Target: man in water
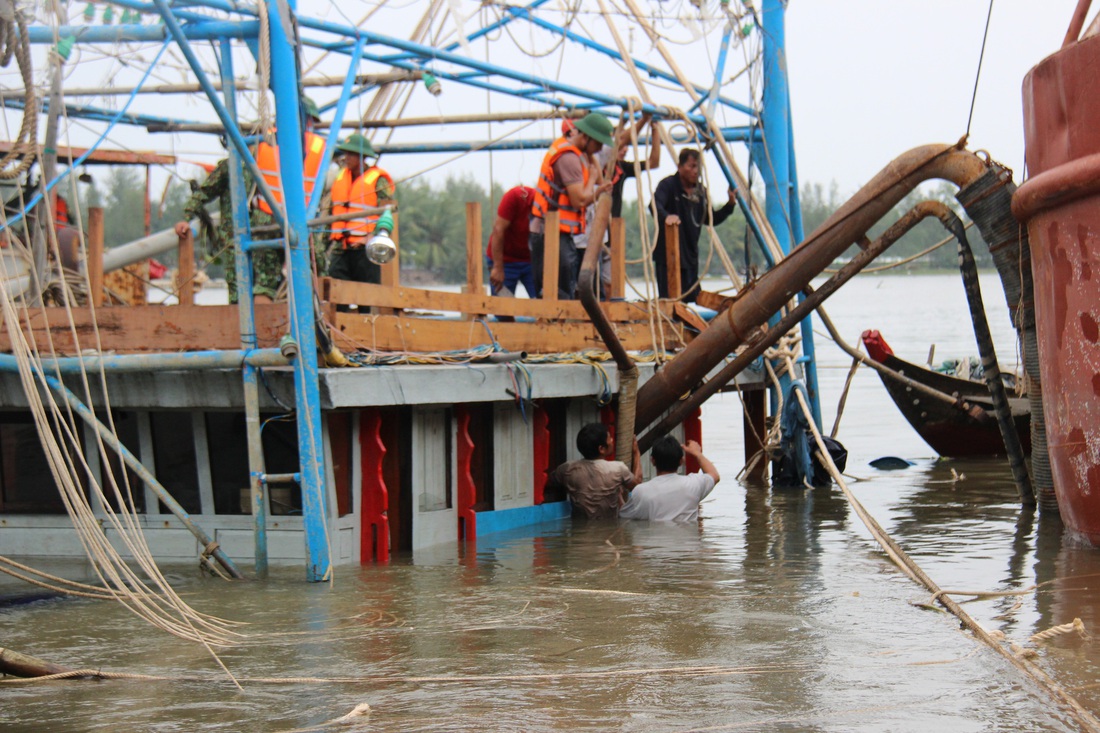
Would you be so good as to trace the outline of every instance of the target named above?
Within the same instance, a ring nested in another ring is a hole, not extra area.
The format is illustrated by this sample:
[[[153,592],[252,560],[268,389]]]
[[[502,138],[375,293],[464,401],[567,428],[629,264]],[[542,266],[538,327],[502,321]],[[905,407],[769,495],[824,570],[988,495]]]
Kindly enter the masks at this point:
[[[614,460],[615,452],[614,439],[606,426],[601,423],[591,423],[584,426],[578,433],[576,444],[583,458],[562,464],[549,474],[547,486],[551,488],[564,487],[572,503],[574,517],[593,519],[615,518],[626,497],[627,492],[642,480],[641,460],[636,440],[633,447],[633,470],[622,462]]]
[[[656,477],[635,487],[631,493],[629,499],[619,512],[620,518],[654,521],[667,521],[688,523],[697,521],[699,504],[713,489],[720,479],[717,469],[702,453],[700,445],[691,439],[684,446],[670,436],[664,436],[656,441],[651,449],[651,460],[657,471]],[[693,474],[681,475],[677,472],[684,459],[685,453],[693,457],[699,464],[701,471]]]

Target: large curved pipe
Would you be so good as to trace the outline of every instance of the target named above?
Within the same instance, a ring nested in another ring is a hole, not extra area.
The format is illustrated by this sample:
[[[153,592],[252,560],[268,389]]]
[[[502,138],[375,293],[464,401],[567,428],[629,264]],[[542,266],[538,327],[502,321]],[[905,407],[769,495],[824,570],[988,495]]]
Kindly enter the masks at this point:
[[[650,448],[655,440],[665,434],[731,381],[791,329],[809,315],[831,295],[920,222],[936,213],[930,202],[922,202],[911,209],[893,224],[876,240],[861,250],[832,277],[816,290],[804,288],[805,298],[765,332],[757,331],[749,337],[749,347],[684,399],[679,402],[657,423],[639,439],[639,446],[642,453]],[[930,389],[923,385],[913,382],[916,389]]]
[[[715,366],[747,338],[751,331],[764,323],[852,244],[864,238],[867,231],[920,183],[938,177],[964,187],[979,179],[989,168],[988,162],[957,145],[938,144],[916,148],[895,159],[836,212],[788,256],[740,294],[727,310],[638,391],[637,426],[646,427],[693,387]]]
[[[588,243],[578,279],[579,298],[601,338],[611,354],[618,368],[619,396],[616,431],[616,459],[630,466],[632,461],[638,374],[637,367],[618,338],[612,325],[599,304],[599,264],[604,238],[610,218],[611,198],[610,193],[604,193],[597,200],[593,222],[588,232]]]

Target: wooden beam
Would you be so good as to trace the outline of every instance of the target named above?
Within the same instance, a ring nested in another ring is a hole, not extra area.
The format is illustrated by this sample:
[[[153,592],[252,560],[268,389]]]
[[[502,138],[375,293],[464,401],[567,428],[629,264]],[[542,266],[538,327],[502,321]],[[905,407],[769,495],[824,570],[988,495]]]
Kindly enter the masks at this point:
[[[679,226],[674,224],[665,224],[665,247],[667,278],[667,290],[669,298],[677,299],[681,297],[682,291],[680,264]]]
[[[746,473],[746,480],[755,483],[763,483],[767,481],[769,465],[769,461],[766,450],[767,431],[766,418],[766,390],[745,390],[740,393],[744,404],[743,421],[745,459],[747,463],[759,453],[760,455],[751,470]]]
[[[495,340],[505,351],[525,351],[529,353],[566,353],[592,349],[604,349],[603,343],[594,326],[587,323],[559,322],[555,323],[507,322],[485,324],[480,321],[464,321],[418,318],[405,315],[389,316],[384,315],[374,316],[339,312],[335,314],[333,335],[337,346],[353,348],[359,346],[382,351],[438,352],[469,349],[490,344]],[[630,350],[653,349],[652,337],[647,322],[616,323],[616,332],[624,347]],[[681,330],[662,322],[666,344],[670,348],[677,348],[683,345],[685,337]]]
[[[322,299],[331,305],[352,304],[393,309],[463,313],[489,313],[500,316],[523,317],[554,321],[573,320],[589,322],[588,315],[579,301],[552,301],[494,297],[483,294],[468,294],[404,287],[390,288],[383,286],[329,278],[321,280]],[[601,302],[601,308],[612,322],[648,321],[647,304],[643,301]],[[672,302],[662,302],[659,307],[662,313],[671,317],[673,311]]]
[[[150,151],[133,151],[104,149],[100,148],[91,152],[82,165],[93,164],[107,164],[118,165],[122,164],[145,165],[174,165],[177,161],[176,156],[161,154]],[[58,145],[57,149],[58,163],[65,165],[79,158],[89,152],[87,148]],[[21,152],[35,151],[25,143],[13,143],[9,141],[0,141],[0,153],[6,154],[14,150]]]
[[[542,300],[553,302],[558,300],[559,263],[560,253],[560,228],[559,214],[556,210],[547,213],[544,220],[545,224],[542,284]],[[539,277],[541,273],[534,273],[535,278]]]
[[[484,294],[483,273],[483,251],[481,213],[481,207],[479,202],[466,202],[466,272],[467,276],[465,290],[466,294]]]
[[[625,221],[620,217],[615,217],[610,220],[611,277],[610,299],[621,299],[625,297],[626,275],[626,258]]]
[[[399,213],[395,209],[391,212],[394,222],[394,228],[390,235],[396,249],[393,259],[389,262],[380,266],[381,270],[381,284],[388,287],[394,287],[399,286],[400,276],[399,216]]]
[[[236,306],[224,305],[215,306],[150,305],[141,307],[116,307],[96,310],[95,324],[88,309],[80,309],[72,311],[73,327],[69,328],[69,315],[64,307],[30,309],[23,327],[28,339],[32,339],[44,353],[49,351],[48,329],[57,355],[73,355],[95,344],[96,322],[104,352],[112,351],[120,353],[167,352],[219,349],[235,350],[240,348],[239,320]],[[275,347],[289,326],[286,304],[255,304],[258,347]],[[0,352],[11,352],[11,342],[5,329],[0,334]]]
[[[89,207],[88,212],[89,217],[87,243],[86,264],[91,302],[97,308],[102,306],[104,297],[103,278],[104,234],[104,210],[100,207]]]

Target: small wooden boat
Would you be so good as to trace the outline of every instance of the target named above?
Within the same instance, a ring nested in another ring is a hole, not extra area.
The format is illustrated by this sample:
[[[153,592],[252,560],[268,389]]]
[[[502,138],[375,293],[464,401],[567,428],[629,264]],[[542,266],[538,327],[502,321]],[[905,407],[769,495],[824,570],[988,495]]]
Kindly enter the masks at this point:
[[[986,384],[981,379],[970,379],[935,371],[898,358],[878,331],[868,329],[860,336],[868,355],[872,360],[912,381],[954,398],[954,402],[935,398],[887,372],[878,373],[889,394],[902,414],[918,433],[939,455],[947,457],[966,457],[1004,455],[1006,451],[993,410],[992,401]],[[1009,397],[1014,421],[1025,453],[1030,454],[1030,410],[1026,397]],[[1015,379],[1013,375],[1002,374],[1010,395],[1015,394]]]

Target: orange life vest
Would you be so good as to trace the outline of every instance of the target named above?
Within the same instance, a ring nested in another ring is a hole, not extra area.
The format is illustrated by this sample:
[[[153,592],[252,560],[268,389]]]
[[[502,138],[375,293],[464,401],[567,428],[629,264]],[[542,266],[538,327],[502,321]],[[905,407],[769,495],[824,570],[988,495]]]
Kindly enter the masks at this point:
[[[584,163],[584,156],[579,149],[562,137],[555,141],[548,150],[541,165],[539,179],[536,186],[532,211],[534,216],[544,218],[548,211],[559,210],[560,231],[571,235],[585,232],[585,207],[576,208],[571,205],[567,190],[555,184],[553,165],[565,152],[572,152],[581,157],[583,174],[583,183],[586,188],[589,180],[589,168]]]
[[[380,179],[387,180],[391,196],[395,186],[392,177],[383,168],[371,167],[352,182],[350,172],[346,168],[342,170],[332,187],[332,215],[346,214],[368,207],[378,206],[379,202],[377,186]],[[339,221],[332,223],[333,239],[342,241],[345,247],[360,246],[376,228],[376,216],[366,220]]]
[[[303,165],[304,191],[307,205],[317,180],[325,145],[325,139],[315,133],[307,132],[304,139],[305,155]],[[276,201],[281,204],[283,200],[281,185],[278,147],[262,141],[257,148],[256,157],[257,165]],[[261,197],[258,202],[259,209],[269,215],[273,213],[266,200]]]

